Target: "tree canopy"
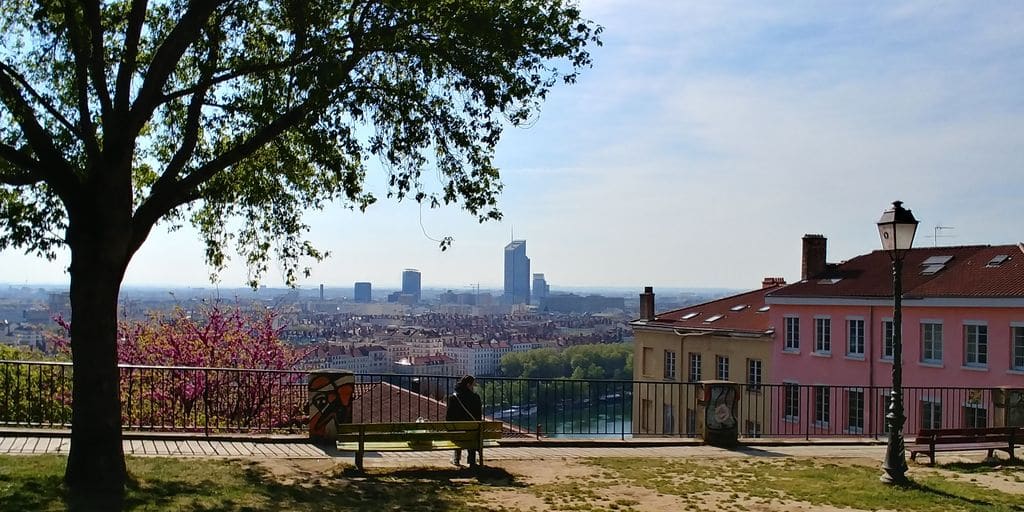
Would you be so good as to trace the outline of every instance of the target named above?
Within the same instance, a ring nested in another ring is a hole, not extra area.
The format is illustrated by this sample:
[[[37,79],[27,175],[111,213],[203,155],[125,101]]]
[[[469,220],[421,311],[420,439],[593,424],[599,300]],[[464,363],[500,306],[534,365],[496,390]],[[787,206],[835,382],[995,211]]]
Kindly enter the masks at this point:
[[[528,121],[553,84],[574,81],[578,70],[591,62],[586,47],[601,30],[581,18],[577,7],[558,0],[310,1],[188,1],[30,2],[11,0],[0,8],[0,184],[0,248],[17,247],[52,258],[55,254],[90,182],[119,189],[123,196],[108,208],[119,210],[132,234],[125,250],[137,250],[157,221],[167,218],[172,228],[188,220],[200,229],[207,246],[207,258],[215,269],[226,265],[225,246],[234,245],[259,279],[274,252],[287,264],[287,280],[294,281],[300,256],[323,257],[303,236],[302,211],[336,201],[361,210],[378,199],[362,189],[369,162],[377,158],[387,171],[391,197],[414,199],[432,206],[457,203],[481,220],[501,218],[495,199],[501,188],[492,153],[504,126]],[[238,231],[225,229],[227,217],[242,220]]]
[[[503,128],[529,121],[554,85],[573,81],[591,62],[588,46],[599,43],[600,27],[583,18],[573,2],[561,0],[82,0],[6,0],[0,4],[0,249],[17,248],[52,259],[64,245],[70,250],[73,382],[72,441],[65,481],[73,488],[122,488],[125,476],[117,385],[117,296],[127,265],[159,221],[173,229],[188,222],[197,227],[206,245],[206,258],[215,270],[225,267],[232,246],[250,268],[252,285],[264,274],[273,255],[282,261],[289,284],[304,272],[300,260],[325,256],[307,240],[303,212],[336,202],[362,210],[378,199],[362,187],[375,159],[387,174],[388,196],[434,206],[458,205],[481,220],[501,218],[496,201],[502,185],[492,157]]]
[[[604,379],[629,380],[633,378],[633,345],[628,343],[598,344],[573,346],[561,351],[551,348],[545,348],[507,354],[501,358],[501,369],[504,376],[518,378],[537,378],[554,379],[561,378],[584,379]]]

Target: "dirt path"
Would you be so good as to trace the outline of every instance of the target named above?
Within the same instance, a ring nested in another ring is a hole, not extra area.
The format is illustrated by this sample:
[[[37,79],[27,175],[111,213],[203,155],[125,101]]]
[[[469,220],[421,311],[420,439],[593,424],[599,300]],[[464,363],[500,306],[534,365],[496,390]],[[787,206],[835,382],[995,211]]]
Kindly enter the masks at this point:
[[[851,473],[870,473],[873,482],[880,463],[874,458],[844,458],[828,459],[793,457],[705,458],[700,456],[684,458],[638,459],[603,459],[600,464],[584,458],[552,458],[540,460],[497,460],[488,463],[489,469],[479,473],[423,461],[408,460],[384,467],[373,467],[368,471],[376,478],[428,479],[451,487],[467,507],[451,510],[490,510],[504,512],[550,512],[580,510],[595,512],[696,511],[819,511],[884,510],[886,503],[849,507],[830,506],[828,500],[815,499],[815,503],[793,499],[792,488],[765,488],[763,475],[782,475],[789,472],[832,468],[842,478]],[[289,485],[330,486],[347,485],[353,477],[349,466],[334,459],[312,460],[267,459],[255,462],[276,480]],[[975,473],[940,469],[911,464],[911,478],[922,479],[936,476],[1014,495],[1024,495],[1024,468],[1018,466]]]

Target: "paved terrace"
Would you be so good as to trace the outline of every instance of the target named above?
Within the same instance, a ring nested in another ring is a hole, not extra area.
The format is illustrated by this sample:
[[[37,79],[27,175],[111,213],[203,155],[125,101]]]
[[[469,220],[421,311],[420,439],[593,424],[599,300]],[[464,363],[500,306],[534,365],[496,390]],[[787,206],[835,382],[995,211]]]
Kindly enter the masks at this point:
[[[690,439],[654,440],[605,440],[517,439],[503,441],[501,446],[485,450],[486,460],[550,460],[598,457],[713,457],[717,458],[779,456],[846,458],[875,458],[881,461],[885,451],[884,443],[860,440],[758,440],[746,443],[742,447],[732,450],[706,446]],[[135,456],[168,456],[177,457],[313,459],[336,458],[351,460],[352,453],[316,446],[297,436],[265,437],[215,437],[125,433],[124,453]],[[68,454],[70,439],[65,432],[35,432],[27,431],[0,432],[0,454]],[[451,451],[440,450],[421,452],[366,452],[366,466],[387,466],[413,464],[446,465],[451,456]]]

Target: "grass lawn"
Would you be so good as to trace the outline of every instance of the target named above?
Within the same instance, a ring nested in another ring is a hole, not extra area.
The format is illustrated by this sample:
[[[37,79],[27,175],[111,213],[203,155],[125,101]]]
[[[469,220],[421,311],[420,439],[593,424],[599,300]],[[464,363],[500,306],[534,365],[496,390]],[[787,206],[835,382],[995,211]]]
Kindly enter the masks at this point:
[[[129,458],[127,462],[132,479],[122,505],[124,510],[263,511],[280,510],[322,511],[329,510],[404,511],[600,511],[613,512],[663,510],[811,510],[1024,511],[1024,464],[952,464],[932,469],[911,465],[914,484],[906,489],[887,487],[879,482],[878,461],[830,460],[823,461],[784,457],[713,459],[639,459],[617,458],[581,460],[499,461],[479,472],[441,467],[378,467],[359,474],[348,464],[330,460],[271,460],[257,461],[157,458]],[[69,503],[60,481],[66,459],[59,456],[0,456],[0,512],[46,510],[110,510],[111,504],[94,502]]]

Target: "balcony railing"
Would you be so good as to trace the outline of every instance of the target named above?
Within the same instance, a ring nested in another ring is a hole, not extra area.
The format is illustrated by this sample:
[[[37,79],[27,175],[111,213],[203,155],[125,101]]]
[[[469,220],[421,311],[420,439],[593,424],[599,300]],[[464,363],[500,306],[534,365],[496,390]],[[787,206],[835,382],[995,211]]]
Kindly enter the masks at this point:
[[[209,433],[303,433],[307,427],[307,371],[121,365],[122,424],[125,430]],[[556,379],[521,379],[480,377],[477,382],[486,417],[508,423],[508,434],[566,437],[688,437],[697,435],[700,387],[699,383]],[[757,386],[740,385],[736,419],[741,437],[883,437],[886,432],[885,417],[889,390],[884,387],[764,384]],[[70,428],[73,367],[69,363],[0,361],[0,426]],[[358,374],[351,406],[353,422],[436,420],[444,418],[445,397],[453,391],[457,377],[384,374]],[[922,428],[993,426],[1019,420],[1020,409],[1012,410],[1005,392],[991,388],[905,387],[906,434],[912,435]]]

